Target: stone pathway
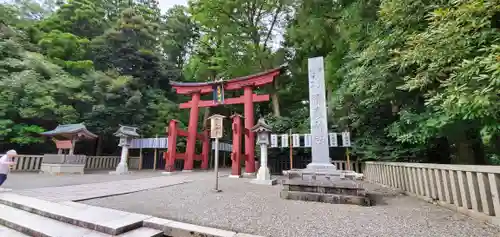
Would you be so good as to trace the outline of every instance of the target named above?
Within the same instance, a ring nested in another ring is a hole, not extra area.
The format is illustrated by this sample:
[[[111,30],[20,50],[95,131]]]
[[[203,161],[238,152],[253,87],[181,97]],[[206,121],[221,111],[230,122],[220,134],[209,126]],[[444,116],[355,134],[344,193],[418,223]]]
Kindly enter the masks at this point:
[[[172,175],[164,175],[160,172],[147,172],[142,173],[138,172],[127,175],[92,174],[86,175],[52,176],[40,175],[37,177],[39,183],[41,179],[46,181],[40,188],[22,189],[13,188],[13,192],[17,194],[34,197],[45,200],[57,202],[64,201],[78,201],[120,195],[142,191],[156,189],[190,182],[193,180],[201,181],[215,178],[212,172],[201,172],[183,173],[179,172]],[[228,175],[229,171],[224,170],[218,174],[222,177]],[[62,182],[64,184],[75,182],[85,184],[82,184],[60,186]],[[19,182],[23,174],[16,174],[17,183],[23,185]],[[108,177],[113,179],[120,178],[122,180],[105,181]],[[44,187],[51,183],[55,186]],[[99,179],[104,179],[104,182],[98,182]],[[24,174],[28,176],[33,174]],[[27,180],[25,176],[24,183]]]
[[[185,183],[192,182],[184,177],[173,177],[156,177],[140,179],[130,180],[115,181],[100,183],[96,183],[76,185],[56,187],[49,187],[17,191],[13,192],[21,195],[30,196],[49,201],[57,202],[64,201],[78,201],[124,194],[147,190],[160,188]]]
[[[46,187],[52,187],[73,185],[93,183],[106,182],[124,180],[129,180],[163,176],[160,171],[155,172],[151,171],[140,171],[125,175],[110,175],[108,171],[93,171],[87,173],[84,175],[62,175],[58,176],[46,174],[40,174],[33,172],[14,172],[10,173],[7,180],[2,186],[2,188],[7,188],[16,190],[25,189],[30,189]]]

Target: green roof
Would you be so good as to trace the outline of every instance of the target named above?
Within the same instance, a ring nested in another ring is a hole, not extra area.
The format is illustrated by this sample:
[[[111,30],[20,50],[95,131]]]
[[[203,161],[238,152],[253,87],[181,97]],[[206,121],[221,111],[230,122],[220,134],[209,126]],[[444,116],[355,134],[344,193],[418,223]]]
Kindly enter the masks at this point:
[[[88,131],[83,123],[78,123],[80,124],[73,124],[59,125],[53,130],[41,133],[41,135],[46,136],[50,136],[60,140],[65,139],[69,140],[73,139],[74,136],[77,136],[81,138],[90,139],[94,139],[98,137],[98,136]]]

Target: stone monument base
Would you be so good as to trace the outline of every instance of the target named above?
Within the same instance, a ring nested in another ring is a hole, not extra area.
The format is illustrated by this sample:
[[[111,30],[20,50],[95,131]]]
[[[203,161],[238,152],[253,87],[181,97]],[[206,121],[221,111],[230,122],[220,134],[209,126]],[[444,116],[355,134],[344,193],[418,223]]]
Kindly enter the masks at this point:
[[[119,163],[117,166],[116,170],[114,171],[109,172],[109,174],[116,175],[122,175],[129,174],[132,172],[129,172],[128,167],[128,165],[124,163]]]
[[[59,164],[41,163],[40,173],[46,173],[54,175],[65,174],[84,174],[84,172],[85,164]]]
[[[283,199],[309,201],[322,202],[336,204],[351,204],[365,206],[371,206],[372,202],[367,195],[365,190],[362,186],[361,182],[354,180],[358,177],[356,173],[352,171],[341,171],[334,168],[318,169],[311,169],[307,168],[302,170],[294,170],[284,171],[286,178],[283,182],[283,189],[280,193],[280,197]]]
[[[108,173],[111,175],[125,175],[133,173],[129,171],[125,172],[111,171]]]

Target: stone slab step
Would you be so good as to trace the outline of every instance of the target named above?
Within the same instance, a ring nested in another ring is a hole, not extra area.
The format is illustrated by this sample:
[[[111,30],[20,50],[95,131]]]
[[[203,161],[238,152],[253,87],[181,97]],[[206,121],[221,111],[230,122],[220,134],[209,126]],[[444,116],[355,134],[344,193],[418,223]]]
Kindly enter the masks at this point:
[[[119,235],[119,237],[160,237],[164,236],[164,232],[162,230],[158,230],[150,228],[145,227],[141,227],[141,228],[136,229]]]
[[[195,236],[212,237],[264,237],[260,236],[242,233],[238,233],[231,231],[224,230],[208,227],[200,226],[192,224],[179,222],[171,220],[153,217],[144,221],[144,226],[155,229],[162,230],[166,236],[181,237],[191,237]]]
[[[0,224],[30,236],[51,237],[67,237],[71,236],[88,237],[105,237],[110,235],[105,234],[81,227],[75,226],[31,213],[8,206],[0,204]]]
[[[67,237],[71,236],[80,237],[109,237],[114,236],[107,234],[62,222],[21,210],[8,206],[0,204],[0,224],[11,228],[0,226],[0,237],[26,237],[30,236],[53,237]],[[159,237],[164,236],[162,231],[150,228],[143,227],[118,235],[118,237]]]
[[[29,237],[29,236],[22,233],[6,227],[0,225],[0,236],[5,237]]]
[[[0,204],[10,206],[45,217],[77,226],[94,230],[111,235],[118,235],[141,227],[144,219],[150,218],[150,216],[124,212],[111,209],[101,208],[91,206],[83,204],[56,203],[25,196],[18,195],[11,193],[0,193]]]
[[[363,206],[368,206],[373,205],[369,197],[363,196],[344,195],[338,194],[331,194],[310,192],[306,192],[292,191],[282,190],[280,193],[280,197],[283,199],[303,201],[308,201],[328,203],[335,204],[351,204]]]

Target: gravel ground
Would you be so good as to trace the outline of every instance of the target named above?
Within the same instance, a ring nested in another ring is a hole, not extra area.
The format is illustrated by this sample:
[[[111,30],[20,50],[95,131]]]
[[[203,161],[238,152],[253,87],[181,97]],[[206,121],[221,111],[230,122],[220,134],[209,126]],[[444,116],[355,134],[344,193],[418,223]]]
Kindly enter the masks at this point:
[[[366,184],[366,189],[380,193],[383,197],[375,207],[364,207],[349,205],[341,205],[285,200],[279,198],[280,185],[271,187],[250,184],[247,179],[240,179],[220,178],[220,185],[221,193],[213,193],[209,190],[214,186],[209,172],[192,182],[185,184],[124,195],[85,201],[84,203],[99,206],[146,214],[200,225],[260,235],[278,237],[313,237],[320,236],[324,237],[349,236],[392,237],[396,236],[435,237],[471,237],[475,236],[482,237],[499,236],[500,230],[494,227],[479,222],[461,214],[371,184]]]

